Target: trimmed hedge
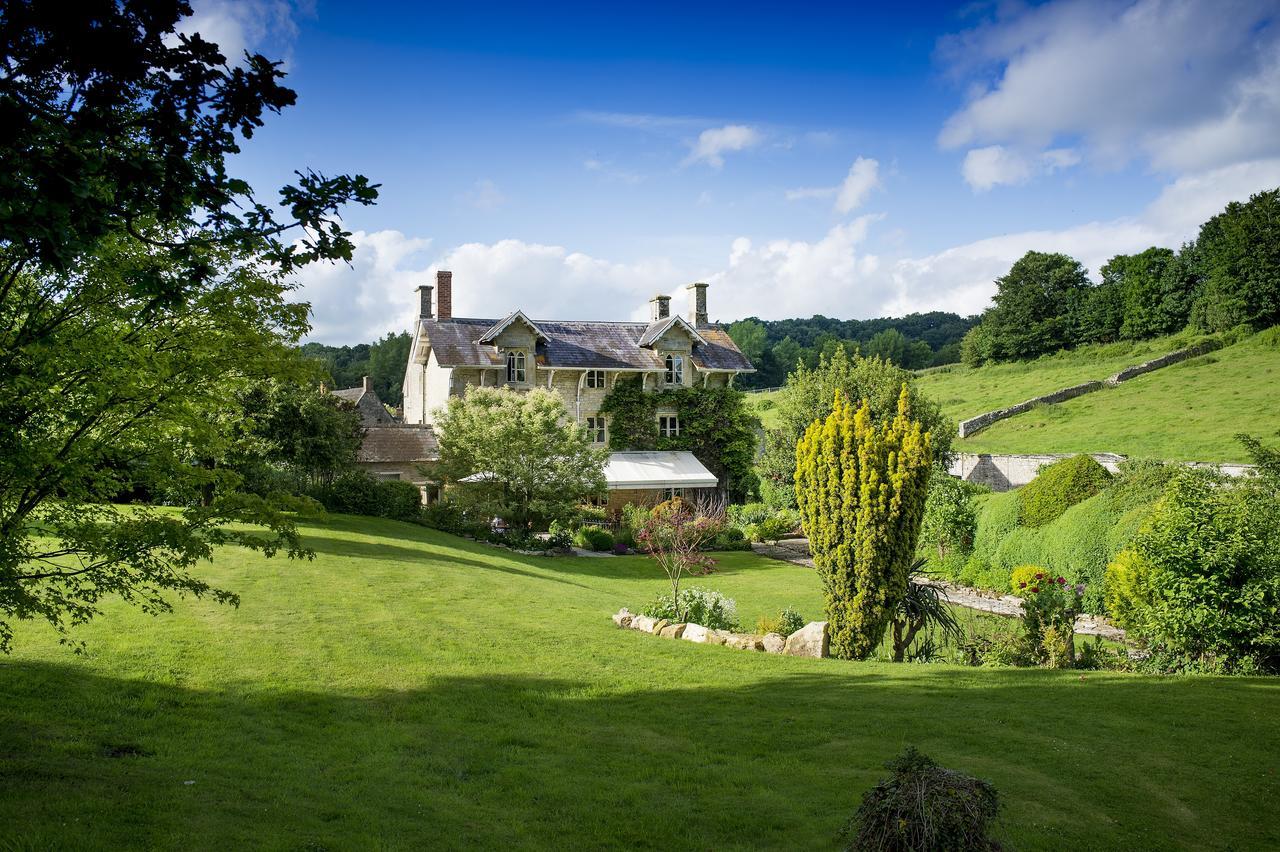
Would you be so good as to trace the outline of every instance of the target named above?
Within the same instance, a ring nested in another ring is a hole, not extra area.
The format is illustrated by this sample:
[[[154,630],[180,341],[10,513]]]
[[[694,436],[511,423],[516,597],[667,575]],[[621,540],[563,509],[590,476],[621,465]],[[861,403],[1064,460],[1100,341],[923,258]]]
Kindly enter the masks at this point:
[[[1019,519],[1022,525],[1028,527],[1040,527],[1057,519],[1071,507],[1102,491],[1112,481],[1112,475],[1100,464],[1090,456],[1083,454],[1043,467],[1034,480],[1020,489],[1020,510]]]
[[[336,477],[331,483],[311,489],[307,494],[322,504],[327,511],[387,518],[409,521],[420,519],[422,512],[421,492],[418,487],[409,482],[401,480],[379,480],[361,470]]]

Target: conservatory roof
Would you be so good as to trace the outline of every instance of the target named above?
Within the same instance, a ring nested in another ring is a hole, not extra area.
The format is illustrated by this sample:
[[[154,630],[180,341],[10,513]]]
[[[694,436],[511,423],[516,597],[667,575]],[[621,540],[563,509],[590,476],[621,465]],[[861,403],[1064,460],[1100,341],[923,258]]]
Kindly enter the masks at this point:
[[[626,451],[611,453],[605,467],[605,476],[609,490],[630,490],[680,488],[712,488],[718,485],[718,479],[689,451]]]

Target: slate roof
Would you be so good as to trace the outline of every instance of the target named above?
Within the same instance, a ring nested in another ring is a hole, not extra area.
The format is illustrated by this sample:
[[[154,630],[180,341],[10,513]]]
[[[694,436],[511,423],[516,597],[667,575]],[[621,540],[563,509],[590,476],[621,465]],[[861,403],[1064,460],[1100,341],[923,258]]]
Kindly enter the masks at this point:
[[[333,390],[332,394],[353,404],[360,415],[362,424],[367,427],[374,425],[390,425],[397,421],[388,413],[380,398],[372,389],[366,390],[362,387]]]
[[[357,461],[364,463],[395,462],[424,462],[438,460],[439,449],[436,435],[430,426],[411,424],[393,424],[366,427],[364,438],[357,455]]]
[[[668,324],[666,319],[656,324],[638,322],[562,321],[538,320],[535,325],[548,339],[537,343],[535,359],[539,367],[663,370],[664,364],[659,353],[640,344],[653,326]],[[467,318],[454,318],[449,320],[420,320],[420,327],[440,363],[446,367],[500,367],[505,364],[496,347],[478,342],[500,320]],[[732,370],[752,373],[753,366],[719,325],[699,325],[696,330],[705,342],[695,345],[691,360],[697,368],[705,370]]]

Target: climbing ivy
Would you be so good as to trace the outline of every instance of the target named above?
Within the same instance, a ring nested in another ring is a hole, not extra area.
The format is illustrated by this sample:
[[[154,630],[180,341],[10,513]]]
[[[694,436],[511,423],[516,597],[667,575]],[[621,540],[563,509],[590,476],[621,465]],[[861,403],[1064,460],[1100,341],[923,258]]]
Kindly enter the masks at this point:
[[[642,389],[642,377],[618,380],[606,396],[599,411],[608,418],[611,450],[688,450],[719,479],[731,501],[745,502],[756,490],[758,483],[754,470],[759,422],[746,406],[744,393],[732,387],[683,387],[647,392]],[[675,411],[680,423],[680,436],[664,437],[659,434],[658,413],[661,409]]]

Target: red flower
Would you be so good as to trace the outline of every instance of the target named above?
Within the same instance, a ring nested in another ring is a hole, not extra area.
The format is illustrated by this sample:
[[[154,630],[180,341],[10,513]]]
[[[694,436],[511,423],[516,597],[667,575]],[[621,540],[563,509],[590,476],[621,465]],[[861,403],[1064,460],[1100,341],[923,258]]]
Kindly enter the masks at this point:
[[[1039,580],[1044,579],[1044,574],[1041,572],[1037,572],[1035,576],[1036,579]]]
[[[1065,585],[1066,581],[1065,582],[1065,578],[1061,576],[1057,578],[1057,583],[1060,585]]]
[[[1019,583],[1019,588],[1021,589],[1025,589],[1027,585],[1024,581]]]
[[[1039,588],[1034,586],[1029,590],[1033,593],[1037,593],[1039,592]]]

